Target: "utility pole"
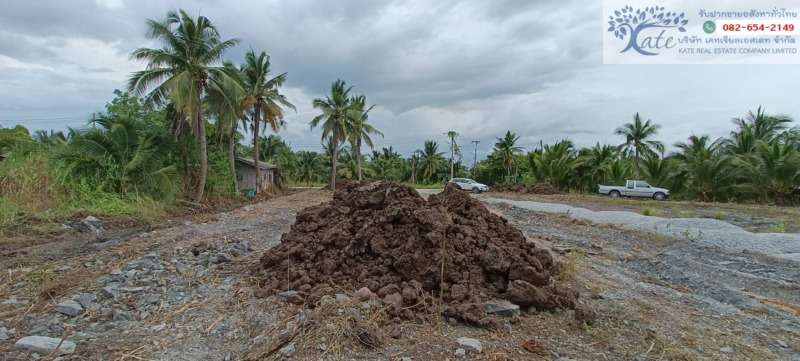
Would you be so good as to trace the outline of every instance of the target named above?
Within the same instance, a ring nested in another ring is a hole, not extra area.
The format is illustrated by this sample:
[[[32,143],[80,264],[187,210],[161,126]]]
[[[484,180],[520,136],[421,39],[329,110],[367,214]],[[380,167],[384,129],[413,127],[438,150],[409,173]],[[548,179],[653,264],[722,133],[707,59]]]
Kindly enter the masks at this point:
[[[476,173],[475,173],[477,162],[477,147],[480,142],[481,141],[475,140],[471,141],[474,145],[474,157],[472,173],[472,177],[475,178]]]

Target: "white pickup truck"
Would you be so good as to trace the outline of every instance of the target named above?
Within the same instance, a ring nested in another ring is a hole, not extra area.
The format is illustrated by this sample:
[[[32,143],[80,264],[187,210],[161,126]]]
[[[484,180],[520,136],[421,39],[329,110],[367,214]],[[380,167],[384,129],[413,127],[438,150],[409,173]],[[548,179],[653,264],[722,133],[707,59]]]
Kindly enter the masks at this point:
[[[650,198],[661,201],[666,200],[670,193],[668,189],[650,186],[647,182],[639,180],[626,180],[626,186],[616,186],[598,185],[598,192],[609,196],[613,198],[623,197],[631,197]]]

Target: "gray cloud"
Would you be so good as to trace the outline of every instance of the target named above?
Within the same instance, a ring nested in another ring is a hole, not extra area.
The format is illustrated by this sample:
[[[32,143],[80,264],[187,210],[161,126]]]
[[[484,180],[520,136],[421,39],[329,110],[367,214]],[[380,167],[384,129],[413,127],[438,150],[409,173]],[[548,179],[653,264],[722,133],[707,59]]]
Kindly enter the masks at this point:
[[[161,1],[90,0],[9,2],[0,14],[0,125],[9,126],[15,118],[31,128],[59,128],[83,125],[91,112],[100,111],[114,88],[122,88],[129,73],[143,67],[128,60],[128,54],[137,47],[155,45],[145,37],[145,18],[161,19],[168,10],[182,7],[192,14],[209,15],[225,37],[238,37],[242,44],[226,56],[237,62],[248,49],[266,50],[272,57],[275,72],[290,72],[286,92],[299,108],[281,134],[299,148],[319,149],[319,133],[309,131],[308,122],[314,114],[310,100],[325,93],[334,78],[345,79],[378,106],[371,118],[388,136],[377,143],[408,152],[420,147],[424,139],[445,140],[443,133],[451,128],[459,131],[466,150],[472,151],[469,140],[480,140],[479,155],[487,154],[495,138],[509,129],[516,131],[527,148],[568,137],[580,145],[619,141],[612,130],[639,111],[663,125],[661,139],[671,144],[693,133],[723,136],[730,128],[729,119],[761,104],[776,112],[798,114],[800,108],[787,90],[800,71],[797,67],[742,66],[714,67],[692,66],[601,66],[601,4],[575,0],[545,1],[507,0],[488,2],[410,0],[406,1],[324,1],[320,0],[278,1],[177,1],[167,4]]]

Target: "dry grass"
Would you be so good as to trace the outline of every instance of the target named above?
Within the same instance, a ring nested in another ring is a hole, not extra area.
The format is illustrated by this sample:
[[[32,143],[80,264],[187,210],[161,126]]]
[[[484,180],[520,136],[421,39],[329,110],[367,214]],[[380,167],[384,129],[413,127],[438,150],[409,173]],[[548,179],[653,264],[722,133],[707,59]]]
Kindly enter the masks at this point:
[[[346,359],[349,355],[348,350],[355,348],[367,349],[369,350],[378,348],[386,343],[387,335],[383,332],[390,318],[386,312],[385,308],[374,305],[364,310],[359,302],[341,303],[333,301],[328,303],[324,303],[314,309],[314,319],[318,321],[312,324],[303,334],[301,340],[305,347],[318,349],[326,359],[341,360]]]
[[[573,250],[562,258],[561,265],[557,278],[561,282],[571,282],[575,281],[578,271],[579,264],[585,259],[586,253],[581,250]]]

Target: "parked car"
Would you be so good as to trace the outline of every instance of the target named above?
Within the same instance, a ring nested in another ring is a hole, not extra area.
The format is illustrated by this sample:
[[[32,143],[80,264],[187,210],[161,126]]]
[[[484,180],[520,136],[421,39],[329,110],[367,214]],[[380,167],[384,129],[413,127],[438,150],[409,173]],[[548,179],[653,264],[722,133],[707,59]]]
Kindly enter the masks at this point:
[[[449,181],[454,184],[459,188],[466,191],[470,191],[474,193],[478,193],[488,191],[489,187],[485,184],[479,183],[471,179],[461,178],[454,178]]]
[[[647,182],[639,180],[626,180],[626,186],[620,186],[598,185],[598,192],[609,196],[613,198],[624,197],[629,197],[650,198],[661,201],[665,200],[669,197],[670,193],[668,189],[650,186]]]

